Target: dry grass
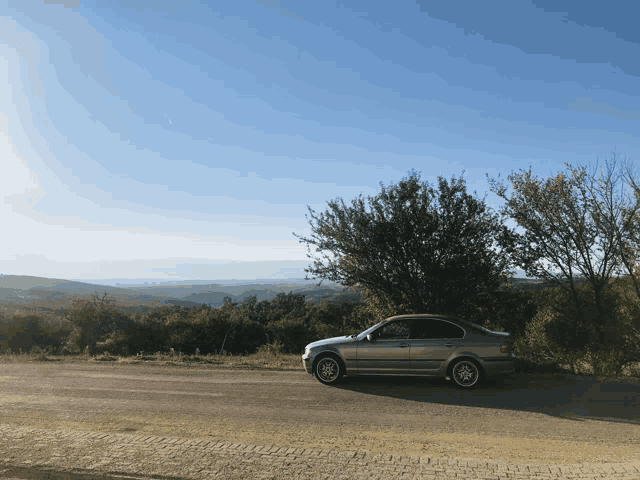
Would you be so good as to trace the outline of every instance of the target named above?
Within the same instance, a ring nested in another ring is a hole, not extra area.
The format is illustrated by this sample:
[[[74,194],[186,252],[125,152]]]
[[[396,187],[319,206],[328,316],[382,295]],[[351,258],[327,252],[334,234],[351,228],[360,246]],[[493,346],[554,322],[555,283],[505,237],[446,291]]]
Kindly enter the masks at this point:
[[[634,364],[626,365],[622,370],[622,375],[618,377],[614,376],[607,376],[595,375],[592,367],[586,362],[581,362],[576,366],[577,370],[577,376],[583,375],[584,376],[597,376],[599,380],[605,383],[631,383],[640,385],[640,362]],[[571,367],[568,365],[561,365],[560,368],[567,372],[571,372]]]
[[[204,366],[208,365],[225,368],[276,370],[302,370],[301,355],[277,353],[266,351],[261,351],[250,355],[185,355],[178,353],[163,353],[159,352],[154,354],[140,353],[136,355],[126,356],[105,354],[93,356],[87,355],[69,355],[65,356],[40,354],[6,354],[0,355],[0,363],[58,362],[63,363],[99,363],[142,364],[160,365],[165,366],[171,365],[178,366]]]
[[[586,377],[596,377],[598,382],[603,383],[622,383],[640,385],[640,362],[623,367],[621,376],[599,374],[595,374],[593,369],[589,363],[584,361],[574,365],[576,372],[572,373],[571,366],[567,364],[554,364],[540,365],[519,358],[516,364],[516,371],[520,373],[531,374],[545,374],[565,376],[571,378]]]

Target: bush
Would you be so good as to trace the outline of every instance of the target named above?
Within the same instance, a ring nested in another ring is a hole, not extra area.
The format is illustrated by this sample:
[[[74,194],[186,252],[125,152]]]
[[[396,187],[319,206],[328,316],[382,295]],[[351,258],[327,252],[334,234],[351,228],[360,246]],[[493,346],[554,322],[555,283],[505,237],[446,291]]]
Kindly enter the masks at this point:
[[[540,369],[547,369],[563,365],[569,366],[574,374],[585,373],[606,376],[620,376],[625,367],[640,361],[640,336],[636,327],[640,318],[640,305],[623,290],[624,282],[616,281],[613,285],[606,289],[603,295],[600,312],[596,312],[591,302],[592,295],[589,284],[584,284],[578,287],[578,296],[572,298],[562,289],[548,289],[537,295],[538,310],[532,321],[527,325],[523,336],[515,340],[516,351],[523,360]]]
[[[267,330],[264,326],[257,322],[252,321],[246,318],[241,318],[240,320],[232,331],[233,335],[230,343],[228,338],[227,343],[225,347],[228,351],[232,351],[236,353],[246,352],[251,353],[256,352],[261,345],[263,345],[267,337]]]
[[[60,347],[59,352],[60,354],[65,356],[72,355],[77,355],[81,352],[80,348],[74,345],[70,345],[68,344]]]
[[[575,353],[567,352],[555,343],[553,335],[549,335],[549,327],[556,319],[554,314],[549,308],[545,308],[538,311],[535,317],[526,327],[524,336],[517,338],[514,343],[514,347],[519,359],[520,368],[526,370],[555,370],[561,365],[570,365],[574,374],[579,359],[579,355]]]
[[[47,355],[51,355],[57,353],[60,347],[56,345],[49,345],[45,347],[45,349],[44,353]]]
[[[109,334],[104,342],[103,341],[102,348],[103,352],[107,352],[111,354],[124,354],[129,351],[130,337],[127,333],[120,330],[115,330]]]
[[[133,352],[144,351],[161,351],[167,343],[170,335],[166,323],[167,309],[158,308],[154,310],[149,314],[142,317],[137,317],[133,323],[126,328],[129,335],[129,350]]]
[[[112,356],[105,352],[100,355],[95,356],[93,360],[96,361],[116,361],[119,359],[116,357]]]
[[[257,352],[259,353],[271,355],[280,355],[285,353],[284,346],[277,340],[272,343],[263,344],[258,348]]]
[[[82,331],[78,328],[74,328],[69,335],[62,349],[63,355],[73,355],[78,354],[82,352],[84,347],[82,344]]]
[[[309,342],[311,337],[311,331],[302,319],[293,318],[288,316],[277,321],[271,322],[267,328],[271,338],[281,343],[286,353],[300,353]]]

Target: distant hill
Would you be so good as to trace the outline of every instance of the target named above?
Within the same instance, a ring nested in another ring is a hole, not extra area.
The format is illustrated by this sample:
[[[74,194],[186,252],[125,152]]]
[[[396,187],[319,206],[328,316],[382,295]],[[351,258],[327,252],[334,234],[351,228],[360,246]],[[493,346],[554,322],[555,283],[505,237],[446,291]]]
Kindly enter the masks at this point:
[[[117,287],[74,281],[28,276],[2,275],[0,279],[0,305],[24,306],[38,305],[48,310],[55,306],[61,307],[76,299],[87,298],[96,293],[100,295],[106,292],[108,297],[125,306],[145,305],[150,306],[168,305],[195,306],[206,304],[213,306],[222,305],[226,296],[230,297],[233,301],[240,302],[250,296],[255,295],[259,301],[272,299],[279,293],[303,293],[309,301],[320,301],[327,298],[355,299],[359,296],[346,292],[342,286],[332,283],[319,284],[308,282],[302,284],[286,282],[280,283],[249,283],[243,280],[236,285],[227,283],[226,285],[214,283],[193,285],[189,284]]]
[[[44,311],[55,310],[69,306],[72,300],[87,298],[96,293],[100,295],[106,292],[109,298],[116,300],[120,306],[132,308],[143,306],[147,308],[164,305],[197,306],[204,304],[219,306],[223,304],[225,296],[236,302],[241,302],[249,296],[255,295],[258,301],[271,300],[279,293],[297,293],[304,294],[308,302],[319,302],[325,300],[358,300],[361,296],[347,291],[340,285],[331,282],[315,283],[300,279],[298,284],[284,279],[281,284],[274,281],[252,282],[248,280],[241,280],[234,284],[230,280],[223,283],[188,284],[181,282],[173,284],[121,286],[117,287],[105,285],[75,281],[28,276],[0,275],[0,311],[11,311],[18,307],[37,307]],[[544,288],[542,282],[530,279],[512,278],[513,285],[526,290]]]
[[[11,300],[53,300],[71,296],[75,297],[89,295],[97,291],[102,292],[106,291],[111,295],[123,294],[127,291],[121,288],[117,288],[80,282],[29,276],[1,275],[0,278],[0,301]]]
[[[515,288],[523,290],[536,290],[541,289],[546,287],[547,285],[543,280],[526,278],[518,278],[514,277],[509,279],[511,285]]]

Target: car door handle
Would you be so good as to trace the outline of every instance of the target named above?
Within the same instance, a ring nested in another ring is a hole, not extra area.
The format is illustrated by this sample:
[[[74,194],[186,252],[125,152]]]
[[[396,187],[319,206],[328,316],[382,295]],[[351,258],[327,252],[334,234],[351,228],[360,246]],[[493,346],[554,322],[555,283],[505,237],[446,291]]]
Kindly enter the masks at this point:
[[[400,344],[399,347],[401,348],[405,348],[409,347],[409,344]]]
[[[445,347],[450,347],[457,346],[457,344],[455,343],[449,342],[444,343]]]

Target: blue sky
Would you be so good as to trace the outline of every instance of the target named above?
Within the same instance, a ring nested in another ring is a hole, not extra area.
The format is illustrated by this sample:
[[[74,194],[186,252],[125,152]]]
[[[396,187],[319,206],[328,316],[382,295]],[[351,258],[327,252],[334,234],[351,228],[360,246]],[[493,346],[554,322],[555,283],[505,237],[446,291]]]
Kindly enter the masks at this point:
[[[300,277],[309,260],[293,233],[308,234],[307,205],[322,211],[330,199],[377,194],[380,185],[398,181],[414,168],[428,181],[464,173],[469,189],[483,196],[488,190],[485,174],[495,176],[531,166],[537,175],[548,176],[563,168],[564,162],[589,164],[610,155],[613,148],[634,160],[640,154],[640,35],[637,3],[568,1],[422,2],[409,1],[295,2],[273,0],[209,2],[160,0],[138,1],[0,1],[0,216],[3,231],[0,273],[75,279],[207,279]],[[498,208],[497,199],[490,194],[487,201]]]

